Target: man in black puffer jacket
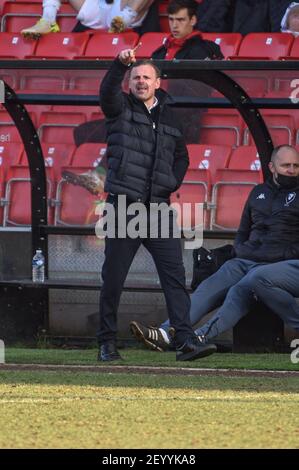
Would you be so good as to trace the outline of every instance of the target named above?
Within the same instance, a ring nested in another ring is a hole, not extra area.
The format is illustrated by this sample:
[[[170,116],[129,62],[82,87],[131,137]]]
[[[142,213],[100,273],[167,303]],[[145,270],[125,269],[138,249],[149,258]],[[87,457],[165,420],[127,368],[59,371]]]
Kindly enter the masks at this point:
[[[256,297],[282,318],[284,322],[299,332],[299,306],[296,301],[299,294],[299,155],[295,148],[288,145],[283,145],[274,149],[269,167],[273,178],[267,182],[256,186],[250,194],[244,209],[234,245],[235,257],[227,262],[215,273],[202,282],[191,296],[190,318],[192,325],[197,324],[203,317],[214,309],[220,307],[215,315],[195,332],[203,344],[232,327],[250,310],[252,300]],[[131,328],[136,337],[153,349],[162,351],[168,348],[169,340],[168,334],[169,328],[168,322],[155,329],[133,322]],[[159,337],[159,350],[157,347],[157,341],[152,339]]]
[[[103,284],[100,299],[100,323],[98,338],[100,347],[99,361],[112,361],[121,359],[116,347],[117,319],[117,311],[124,282],[133,259],[139,247],[142,243],[153,257],[165,295],[171,323],[176,331],[175,342],[177,353],[177,360],[192,360],[209,355],[217,349],[214,345],[202,345],[192,330],[189,318],[190,301],[185,285],[185,275],[179,238],[170,231],[166,234],[162,234],[162,222],[167,218],[169,227],[173,227],[173,213],[167,209],[170,196],[181,184],[188,166],[188,155],[180,127],[173,112],[167,105],[168,95],[159,88],[160,84],[159,71],[150,61],[136,63],[135,50],[124,50],[119,55],[106,75],[101,85],[100,96],[101,107],[106,117],[107,129],[107,156],[108,168],[105,189],[108,194],[105,219],[109,209],[113,208],[113,216],[107,219],[106,233],[105,258],[102,271]],[[141,233],[144,228],[140,226],[137,237],[129,231],[136,211],[146,211],[146,233]],[[152,225],[151,215],[152,203],[164,203],[165,207],[156,226]],[[123,93],[121,86],[124,76],[130,67],[129,84],[130,94]],[[116,234],[109,235],[109,224],[116,227]],[[158,237],[153,236],[150,230],[158,228]],[[133,217],[127,213],[135,202]],[[124,208],[122,203],[124,196],[126,200]],[[140,204],[136,210],[136,202]]]

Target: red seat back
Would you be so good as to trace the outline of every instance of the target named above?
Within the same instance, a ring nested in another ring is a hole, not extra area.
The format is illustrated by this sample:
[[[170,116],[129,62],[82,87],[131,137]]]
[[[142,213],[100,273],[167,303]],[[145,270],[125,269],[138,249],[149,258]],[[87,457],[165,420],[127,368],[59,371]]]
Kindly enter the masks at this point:
[[[216,172],[216,182],[213,187],[212,194],[212,203],[211,222],[210,229],[219,229],[236,230],[239,226],[241,215],[249,194],[255,185],[262,182],[262,173],[260,172],[247,170],[237,170],[223,169]]]
[[[29,39],[24,39],[20,33],[14,33],[2,32],[0,42],[0,58],[4,59],[6,58],[23,59],[27,55],[35,54],[34,53],[37,43]]]
[[[203,39],[215,42],[217,44],[218,44],[225,59],[233,55],[237,55],[242,39],[242,35],[239,33],[210,33],[202,32]]]
[[[181,228],[188,229],[194,228],[195,226],[202,225],[206,228],[207,218],[206,211],[200,212],[198,208],[198,204],[203,204],[207,202],[210,189],[210,176],[209,171],[200,169],[188,170],[181,186],[178,190],[171,195],[171,204],[174,208],[178,204],[178,218],[177,220],[178,224]],[[203,220],[201,217],[203,214]]]
[[[84,114],[79,112],[77,113],[60,113],[50,112],[48,113],[42,113],[39,125],[38,133],[42,142],[51,144],[56,143],[66,143],[73,144],[74,142],[73,134],[74,128],[80,124],[85,122],[86,118]]]
[[[217,169],[226,168],[231,152],[231,147],[229,146],[194,144],[190,144],[186,147],[188,147],[189,158],[190,162],[189,167],[191,169],[204,169],[209,170],[213,182],[215,175]]]
[[[234,149],[228,163],[228,168],[235,170],[244,170],[259,171],[261,168],[261,164],[260,160],[259,155],[255,146],[241,146],[235,149]]]
[[[244,37],[242,41],[239,49],[238,56],[244,58],[259,58],[273,60],[278,60],[282,56],[288,55],[292,45],[294,38],[292,34],[284,33],[249,33]]]
[[[34,56],[31,56],[31,58],[46,58],[71,59],[76,56],[83,54],[87,44],[89,36],[85,33],[64,33],[60,32],[55,34],[43,35],[39,40],[35,52]]]
[[[87,45],[84,55],[84,57],[89,58],[109,59],[113,59],[124,49],[129,49],[133,48],[137,45],[139,37],[137,33],[130,31],[117,34],[105,32],[96,33],[91,36]]]
[[[162,46],[164,42],[168,35],[167,33],[163,32],[154,32],[150,33],[150,32],[142,35],[140,39],[141,46],[136,50],[136,58],[140,59],[143,58],[150,58],[155,50]]]

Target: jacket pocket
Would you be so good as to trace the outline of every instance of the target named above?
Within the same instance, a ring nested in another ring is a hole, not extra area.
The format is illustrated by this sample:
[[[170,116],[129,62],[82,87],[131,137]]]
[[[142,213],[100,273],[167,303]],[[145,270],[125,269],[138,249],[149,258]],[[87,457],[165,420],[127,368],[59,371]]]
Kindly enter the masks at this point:
[[[181,137],[182,135],[178,128],[171,127],[164,124],[163,127],[165,133],[174,137]]]
[[[119,180],[123,180],[126,172],[127,163],[128,159],[128,155],[127,153],[123,153],[122,158],[121,156],[120,164],[117,171],[117,177]]]

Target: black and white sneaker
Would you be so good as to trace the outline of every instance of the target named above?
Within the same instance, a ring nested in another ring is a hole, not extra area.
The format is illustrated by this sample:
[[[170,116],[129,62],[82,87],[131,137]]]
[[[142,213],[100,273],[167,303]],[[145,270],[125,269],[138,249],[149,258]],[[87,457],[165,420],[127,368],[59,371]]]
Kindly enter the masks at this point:
[[[167,335],[165,331],[165,338],[159,328],[152,327],[148,327],[136,321],[132,321],[130,324],[130,329],[132,334],[136,339],[144,344],[149,349],[162,352],[170,349],[169,340],[167,343]]]

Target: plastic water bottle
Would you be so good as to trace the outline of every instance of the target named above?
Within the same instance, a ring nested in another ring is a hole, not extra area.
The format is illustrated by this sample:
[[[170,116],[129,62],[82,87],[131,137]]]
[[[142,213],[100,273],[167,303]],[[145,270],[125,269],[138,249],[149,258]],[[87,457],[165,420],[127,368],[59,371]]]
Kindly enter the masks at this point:
[[[45,280],[45,259],[42,253],[42,250],[38,249],[33,257],[32,262],[32,281],[35,283],[43,283]]]

